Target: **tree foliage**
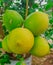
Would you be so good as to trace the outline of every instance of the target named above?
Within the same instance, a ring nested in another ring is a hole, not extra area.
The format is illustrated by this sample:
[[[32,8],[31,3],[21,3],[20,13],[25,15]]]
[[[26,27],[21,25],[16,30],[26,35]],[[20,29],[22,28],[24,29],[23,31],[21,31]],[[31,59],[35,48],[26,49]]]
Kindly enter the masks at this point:
[[[35,11],[42,11],[48,14],[49,16],[49,25],[48,29],[44,34],[45,37],[49,40],[53,40],[53,0],[29,0],[28,5],[28,15]],[[24,19],[25,19],[26,9],[26,0],[0,0],[0,10],[2,7],[5,13],[6,8],[7,9],[9,9],[12,10],[10,9],[15,10],[21,14]],[[3,27],[5,35],[9,34],[8,33],[8,32],[3,24]],[[53,44],[51,45],[49,46],[53,48]],[[48,42],[51,43],[53,42]],[[1,59],[0,61],[1,63]],[[1,17],[1,19],[2,19],[2,18]],[[1,46],[1,45],[0,44],[0,46]]]

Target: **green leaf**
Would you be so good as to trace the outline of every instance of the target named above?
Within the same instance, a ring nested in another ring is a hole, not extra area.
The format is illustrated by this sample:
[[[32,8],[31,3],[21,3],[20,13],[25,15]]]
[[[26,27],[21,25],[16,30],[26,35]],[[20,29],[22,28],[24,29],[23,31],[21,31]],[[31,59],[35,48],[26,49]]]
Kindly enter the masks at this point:
[[[2,48],[2,42],[0,40],[0,48]]]
[[[22,58],[22,55],[19,54],[15,57],[18,59]]]
[[[50,21],[51,25],[53,23],[53,19],[50,19],[49,23]]]
[[[30,8],[29,9],[29,14],[33,13],[35,10],[36,9]]]
[[[48,3],[45,7],[45,10],[48,10],[52,8],[53,4],[53,2]]]
[[[32,8],[33,7],[34,8],[38,8],[38,4],[37,3],[33,4]]]
[[[4,5],[3,4],[3,0],[0,0],[0,6]]]
[[[22,62],[20,61],[15,64],[17,65],[21,65]]]
[[[27,64],[23,61],[20,61],[15,64],[17,65],[25,65]]]
[[[1,51],[0,51],[1,54],[3,52]]]
[[[0,58],[0,63],[3,63],[6,64],[4,63],[9,64],[12,62],[10,62],[10,58],[9,58],[8,54],[3,54]]]
[[[42,8],[38,8],[38,10],[43,12],[43,9]]]
[[[49,43],[50,48],[53,48],[53,44],[51,44]]]
[[[1,63],[1,65],[4,65],[4,63]]]
[[[52,13],[52,19],[53,17],[53,11]]]
[[[53,0],[48,0],[48,3],[53,2]]]
[[[7,8],[8,10],[10,6],[13,2],[13,0],[3,0],[4,5],[3,6],[6,11]]]

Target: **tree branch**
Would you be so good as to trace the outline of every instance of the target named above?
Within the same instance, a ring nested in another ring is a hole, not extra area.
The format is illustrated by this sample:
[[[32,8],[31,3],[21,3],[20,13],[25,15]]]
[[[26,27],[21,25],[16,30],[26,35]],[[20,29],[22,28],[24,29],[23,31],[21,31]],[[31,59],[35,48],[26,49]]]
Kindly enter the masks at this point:
[[[4,32],[2,26],[2,16],[3,10],[0,6],[0,38],[2,38],[3,39],[5,35],[4,36]]]

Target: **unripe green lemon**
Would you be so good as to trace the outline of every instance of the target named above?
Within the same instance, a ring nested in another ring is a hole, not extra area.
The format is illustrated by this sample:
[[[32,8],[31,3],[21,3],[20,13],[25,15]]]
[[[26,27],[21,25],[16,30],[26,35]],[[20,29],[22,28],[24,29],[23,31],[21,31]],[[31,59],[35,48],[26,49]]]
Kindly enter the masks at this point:
[[[24,20],[23,19],[21,15],[17,12],[13,10],[6,10],[3,16],[3,23],[8,30],[10,31],[14,29],[22,26]]]

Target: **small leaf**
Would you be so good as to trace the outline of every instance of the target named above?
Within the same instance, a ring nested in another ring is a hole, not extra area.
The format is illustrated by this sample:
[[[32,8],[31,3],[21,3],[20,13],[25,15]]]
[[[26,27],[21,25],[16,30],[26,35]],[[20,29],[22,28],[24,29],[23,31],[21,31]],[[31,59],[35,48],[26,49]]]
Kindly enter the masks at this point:
[[[22,58],[22,55],[19,54],[15,57],[18,59]]]
[[[20,61],[15,64],[17,65],[21,65],[21,61]]]
[[[49,43],[50,48],[53,48],[53,44],[51,44]]]
[[[17,65],[25,65],[27,64],[23,61],[20,61],[15,64]]]
[[[2,48],[2,42],[0,40],[0,48]]]
[[[38,4],[37,3],[33,4],[32,8],[33,7],[34,8],[38,8]]]
[[[45,10],[50,10],[48,9],[52,8],[53,4],[53,2],[48,3],[45,7]]]
[[[29,9],[29,14],[33,13],[35,10],[36,9],[30,8]]]
[[[49,23],[50,21],[51,25],[53,23],[53,19],[50,19]]]
[[[38,8],[39,11],[43,11],[43,9],[42,8]]]

